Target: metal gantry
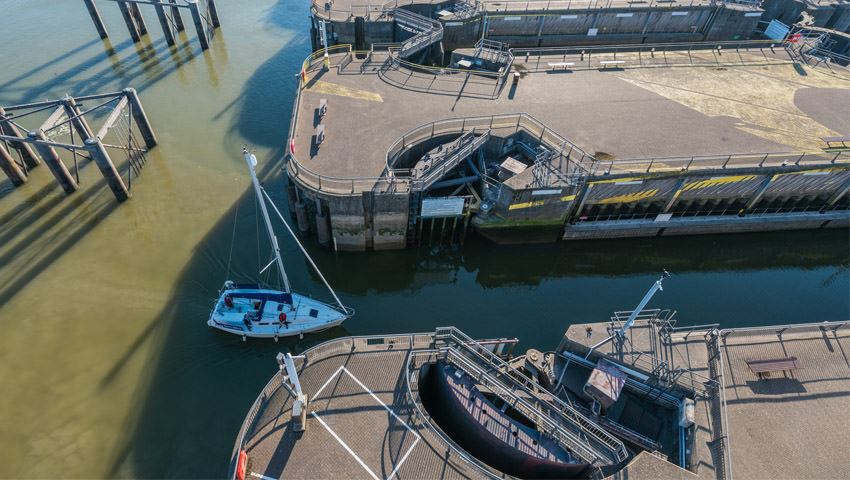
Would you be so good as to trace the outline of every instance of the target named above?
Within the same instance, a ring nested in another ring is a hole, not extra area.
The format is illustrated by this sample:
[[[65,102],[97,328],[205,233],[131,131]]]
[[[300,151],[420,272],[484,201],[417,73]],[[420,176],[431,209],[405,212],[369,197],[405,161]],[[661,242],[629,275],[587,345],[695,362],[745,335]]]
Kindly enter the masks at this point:
[[[93,161],[98,167],[119,202],[128,199],[133,176],[139,174],[145,161],[145,153],[158,142],[135,89],[129,88],[119,92],[73,97],[66,95],[63,99],[4,107],[0,105],[0,167],[16,187],[27,182],[30,170],[44,162],[67,195],[79,190],[80,179],[79,175],[80,161]],[[127,162],[127,179],[126,184],[110,156],[110,151],[121,151]],[[58,153],[69,151],[73,159],[73,174]],[[95,120],[101,125],[96,131],[93,127]]]
[[[220,22],[215,0],[103,0],[117,3],[133,42],[139,42],[142,36],[148,33],[147,27],[139,5],[153,5],[168,45],[175,45],[177,34],[185,29],[180,10],[185,9],[189,11],[201,46],[204,50],[209,49],[209,43],[216,29],[220,27]],[[108,33],[94,0],[83,0],[102,40],[108,38]]]

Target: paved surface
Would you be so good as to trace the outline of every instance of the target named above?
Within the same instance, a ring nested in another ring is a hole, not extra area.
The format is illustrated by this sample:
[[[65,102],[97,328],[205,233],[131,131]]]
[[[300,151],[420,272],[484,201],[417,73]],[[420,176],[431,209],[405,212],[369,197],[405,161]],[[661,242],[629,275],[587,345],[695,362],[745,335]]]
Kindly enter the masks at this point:
[[[396,70],[377,75],[378,64],[364,65],[355,60],[339,71],[312,72],[302,96],[296,130],[296,156],[299,164],[320,175],[344,178],[381,176],[386,166],[386,149],[407,131],[432,121],[453,118],[526,112],[591,154],[613,159],[816,150],[820,148],[820,137],[840,134],[828,126],[840,125],[834,115],[818,105],[850,103],[850,77],[823,74],[820,70],[792,64],[707,67],[643,68],[528,73],[520,80],[518,88],[504,87],[496,99],[466,97],[492,94],[494,79],[463,74],[435,75]],[[326,140],[318,149],[312,140],[318,118],[315,112],[320,98],[328,98],[328,115],[320,121],[326,125]],[[757,60],[762,54],[741,54]],[[798,98],[799,89],[806,92]]]
[[[850,439],[850,329],[846,323],[843,328],[822,330],[816,325],[808,329],[788,330],[779,336],[776,328],[754,329],[748,331],[731,329],[720,346],[724,365],[723,378],[732,469],[735,478],[760,479],[837,479],[850,477],[850,457],[847,450]],[[719,420],[707,402],[698,402],[696,408],[698,468],[696,473],[702,478],[715,478],[716,446],[710,441]],[[708,373],[708,351],[701,331],[686,338],[675,335],[672,350],[675,365],[688,367],[704,374]],[[761,380],[746,365],[746,360],[776,358],[795,355],[802,364],[802,369],[785,373],[774,373]],[[607,337],[607,323],[572,325],[567,332],[567,338],[585,345],[591,345]],[[649,328],[630,329],[631,342],[640,350],[648,350]],[[611,354],[613,347],[609,344],[599,350]]]
[[[380,479],[399,478],[481,478],[483,474],[446,446],[430,429],[419,424],[405,395],[405,364],[409,349],[352,353],[350,347],[346,353],[332,353],[311,358],[308,366],[300,370],[299,378],[304,391],[311,396],[306,431],[297,435],[291,428],[291,396],[280,387],[264,402],[253,428],[246,436],[245,449],[249,455],[248,478],[276,479],[289,478],[305,479],[310,478]]]

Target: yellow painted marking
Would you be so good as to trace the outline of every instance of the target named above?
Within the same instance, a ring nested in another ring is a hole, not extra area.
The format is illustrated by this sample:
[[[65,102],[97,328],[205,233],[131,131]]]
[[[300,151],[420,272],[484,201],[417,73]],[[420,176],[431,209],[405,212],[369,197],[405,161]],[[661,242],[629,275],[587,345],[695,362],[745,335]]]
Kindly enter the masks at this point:
[[[377,93],[353,88],[352,88],[329,82],[321,81],[316,81],[315,83],[305,89],[312,92],[323,93],[330,95],[341,96],[364,100],[378,102],[383,102],[382,96]]]
[[[758,176],[754,175],[739,175],[737,176],[733,176],[719,177],[687,183],[681,190],[684,191],[688,191],[734,183],[753,180]]]
[[[659,189],[651,189],[613,197],[609,197],[601,200],[595,203],[602,204],[625,203],[635,202],[653,197],[658,193]]]
[[[643,181],[645,177],[628,177],[626,178],[622,178],[602,180],[594,181],[588,183],[592,185],[599,184],[621,183],[637,181]]]
[[[509,206],[508,210],[512,210],[528,208],[533,207],[540,206],[544,204],[544,200],[538,200],[534,201],[514,204]]]
[[[563,202],[575,200],[576,196],[575,194],[574,194],[572,195],[562,196],[559,200]]]

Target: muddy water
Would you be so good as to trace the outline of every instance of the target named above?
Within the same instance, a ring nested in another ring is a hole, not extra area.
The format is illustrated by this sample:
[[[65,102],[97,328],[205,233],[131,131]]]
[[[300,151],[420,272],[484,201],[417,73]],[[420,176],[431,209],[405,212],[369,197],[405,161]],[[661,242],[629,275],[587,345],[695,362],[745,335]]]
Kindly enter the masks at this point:
[[[133,199],[118,207],[95,167],[82,167],[82,190],[67,198],[59,191],[46,168],[37,168],[26,186],[15,190],[3,179],[0,189],[0,477],[211,477],[224,475],[235,434],[255,395],[275,369],[274,354],[284,347],[299,351],[321,340],[342,335],[421,331],[452,323],[477,336],[519,336],[525,345],[551,349],[569,322],[598,320],[635,304],[664,267],[674,273],[651,306],[676,308],[683,324],[721,323],[726,326],[844,319],[850,316],[847,231],[580,243],[529,247],[497,247],[471,237],[462,249],[431,248],[374,254],[336,254],[309,247],[343,300],[357,308],[358,316],[343,327],[297,343],[249,342],[206,328],[205,319],[216,291],[225,279],[257,280],[258,264],[266,264],[265,240],[258,240],[255,205],[239,150],[244,143],[256,148],[262,178],[283,209],[286,205],[280,166],[298,65],[309,50],[307,5],[283,0],[218,1],[224,27],[203,53],[190,30],[177,49],[167,48],[151,11],[144,9],[152,35],[139,46],[130,43],[115,5],[99,2],[112,41],[100,41],[81,2],[0,0],[0,105],[136,87],[161,141],[133,186]],[[322,295],[321,286],[289,240],[283,240],[292,282],[300,290]]]

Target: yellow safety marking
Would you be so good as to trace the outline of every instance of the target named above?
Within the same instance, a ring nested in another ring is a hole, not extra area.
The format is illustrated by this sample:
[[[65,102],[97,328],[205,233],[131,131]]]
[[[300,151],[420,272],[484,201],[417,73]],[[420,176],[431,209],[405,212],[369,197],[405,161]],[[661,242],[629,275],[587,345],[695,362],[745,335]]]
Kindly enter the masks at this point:
[[[658,193],[659,189],[651,189],[613,197],[608,197],[595,203],[599,204],[628,203],[635,202],[653,197]]]
[[[734,176],[717,177],[709,179],[687,183],[681,190],[683,191],[688,191],[739,182],[752,180],[758,177],[756,175],[740,175]]]
[[[622,183],[638,181],[642,181],[646,178],[642,177],[627,177],[629,178],[624,178],[610,179],[594,181],[588,183],[591,185],[599,184]]]
[[[514,204],[509,206],[508,210],[512,210],[528,208],[533,207],[540,206],[544,204],[544,200],[538,200],[534,201]]]
[[[317,81],[304,89],[306,90],[330,95],[341,96],[376,102],[383,102],[381,95],[373,92],[352,88],[329,82],[321,81]]]
[[[576,198],[576,194],[571,195],[563,196],[560,199],[561,202],[571,201],[575,199]]]

